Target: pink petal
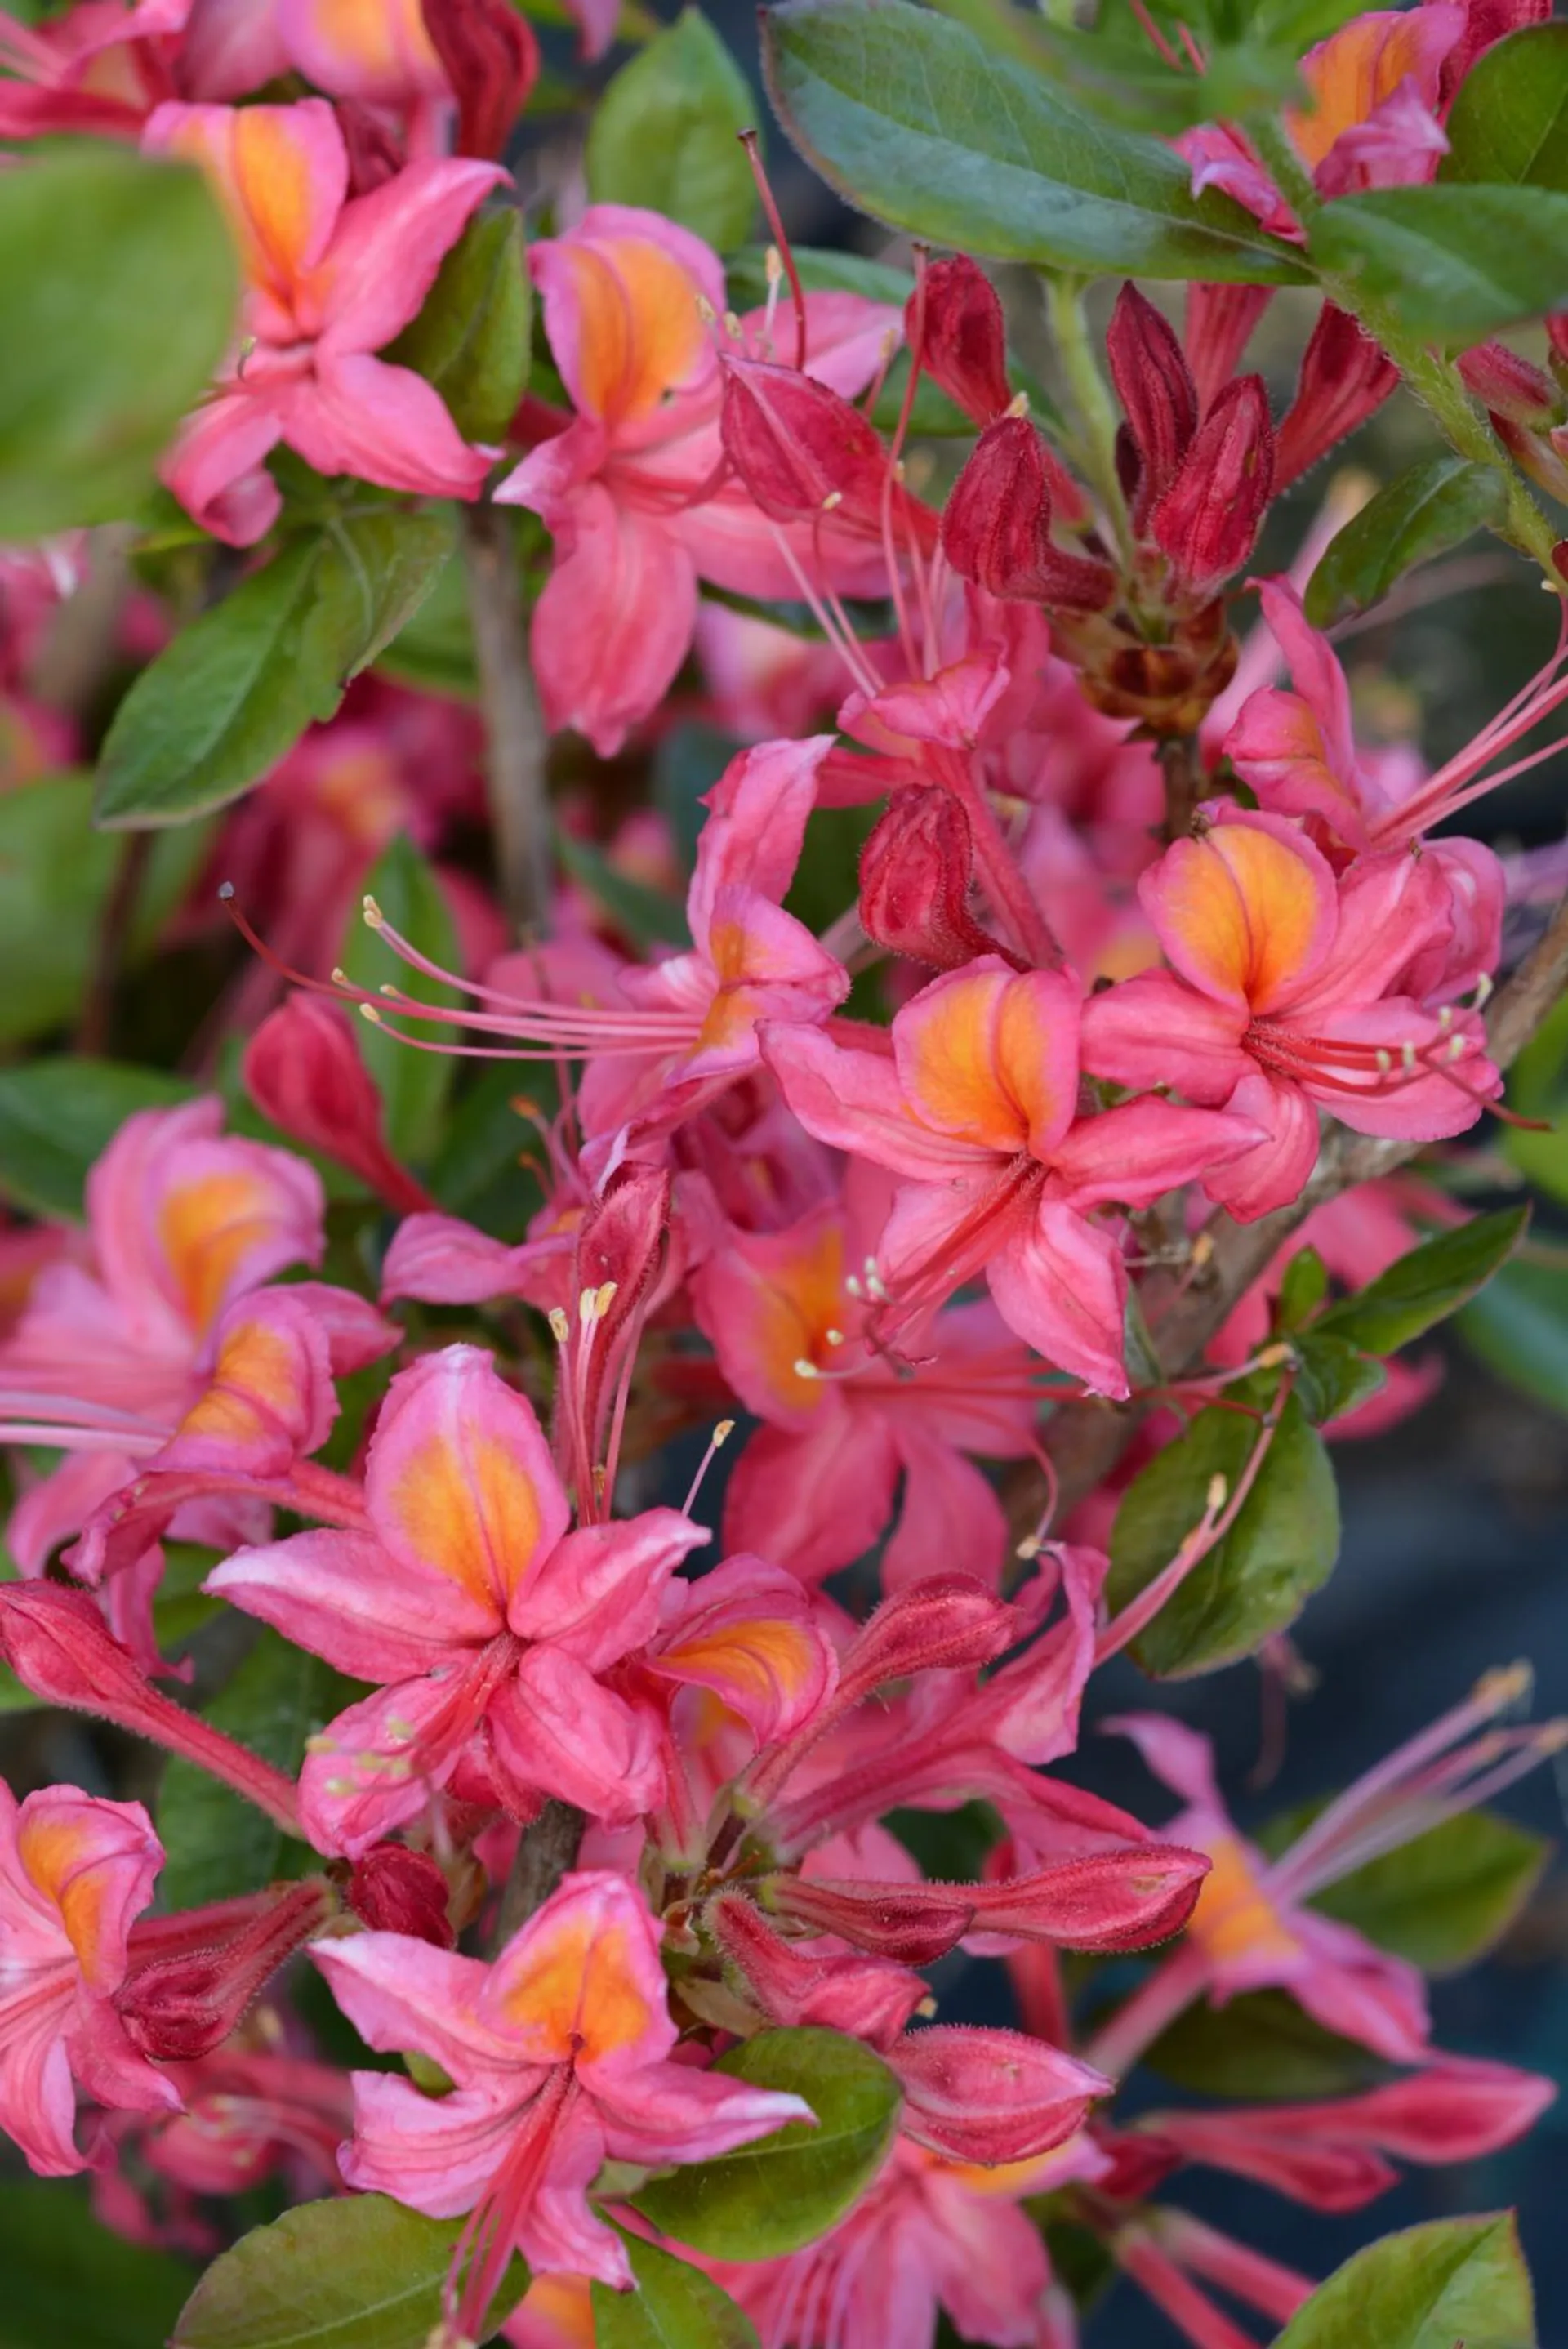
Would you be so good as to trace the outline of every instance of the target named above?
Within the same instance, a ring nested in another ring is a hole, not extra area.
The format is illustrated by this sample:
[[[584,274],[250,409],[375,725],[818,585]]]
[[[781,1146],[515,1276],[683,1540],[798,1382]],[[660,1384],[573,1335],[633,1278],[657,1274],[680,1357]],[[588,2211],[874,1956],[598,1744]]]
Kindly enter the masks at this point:
[[[491,1628],[499,1630],[508,1604],[565,1533],[570,1518],[567,1501],[532,1406],[503,1383],[488,1351],[457,1345],[424,1359],[394,1380],[371,1444],[365,1483],[370,1515],[383,1543],[407,1567],[444,1576],[475,1609],[492,1609]]]
[[[662,1930],[635,1885],[608,1868],[571,1872],[500,1952],[488,1977],[483,2011],[529,2062],[574,2064],[583,2086],[596,2097],[624,2075],[663,2062],[676,2045],[677,2033],[668,2014],[666,1982],[659,1953]]]
[[[748,1438],[731,1475],[726,1497],[724,1537],[726,1547],[763,1554],[807,1581],[817,1582],[860,1557],[878,1539],[892,1515],[899,1460],[890,1429],[882,1417],[829,1406],[802,1432],[760,1427]]]
[[[418,0],[377,0],[374,8],[345,7],[329,0],[275,0],[279,33],[293,65],[322,90],[370,104],[402,109],[418,100],[448,98],[448,84],[423,24]]]
[[[300,1776],[301,1814],[309,1840],[324,1854],[356,1858],[374,1843],[420,1814],[458,1766],[469,1734],[480,1725],[481,1709],[471,1679],[476,1667],[448,1664],[425,1676],[397,1682],[349,1707],[314,1738]]]
[[[547,721],[553,732],[571,728],[584,735],[601,758],[615,755],[631,731],[658,706],[689,650],[696,611],[696,578],[690,559],[661,517],[645,515],[617,502],[601,483],[586,484],[573,502],[570,531],[558,538],[555,564],[534,611],[531,643]]]
[[[74,2143],[76,2099],[62,2033],[71,2004],[68,1986],[57,2002],[46,2002],[24,1992],[13,2001],[0,1994],[0,2127],[13,2139],[36,2174],[46,2177],[69,2176],[90,2166]]]
[[[162,1470],[194,1471],[268,1478],[286,1475],[296,1459],[315,1451],[326,1438],[338,1411],[327,1335],[294,1289],[263,1289],[230,1306],[218,1323],[212,1341],[214,1359],[205,1385],[151,1466]]]
[[[412,1679],[493,1637],[500,1625],[495,1612],[440,1571],[391,1554],[370,1536],[338,1530],[307,1531],[270,1546],[242,1549],[211,1573],[202,1588],[280,1630],[286,1637],[355,1678],[385,1683]]]
[[[507,2108],[496,2095],[478,2088],[460,2088],[443,2097],[431,2097],[396,2075],[363,2072],[354,2074],[355,2135],[339,2158],[344,2180],[359,2191],[381,2191],[432,2218],[450,2218],[473,2208],[483,2197],[505,2158]]]
[[[1165,971],[1149,971],[1137,974],[1088,999],[1083,1012],[1082,1055],[1086,1070],[1122,1084],[1141,1087],[1168,1084],[1197,1103],[1212,1107],[1223,1103],[1253,1063],[1241,1044],[1247,1016],[1239,1008],[1217,1001]]]
[[[334,1999],[367,2044],[380,2052],[424,2052],[439,2063],[452,2079],[464,2085],[484,2085],[492,2095],[498,2079],[515,2075],[519,2098],[528,2092],[529,2075],[511,2041],[480,2014],[480,2002],[490,1972],[483,1961],[440,1950],[403,1934],[374,1931],[313,1942],[309,1954],[332,1988]]]
[[[200,164],[213,180],[239,238],[247,276],[253,287],[285,295],[317,264],[332,238],[347,191],[347,156],[334,109],[325,98],[315,98],[283,106],[223,107],[164,104],[152,112],[142,138],[144,151],[176,155]]]
[[[347,202],[313,285],[325,314],[318,343],[322,358],[379,350],[418,313],[444,257],[485,195],[510,177],[500,165],[476,160],[425,159],[412,162],[372,192]]]
[[[1215,1161],[1203,1175],[1203,1187],[1209,1196],[1223,1206],[1240,1221],[1251,1221],[1298,1198],[1316,1162],[1319,1141],[1318,1115],[1303,1088],[1256,1071],[1239,1084],[1231,1101],[1235,1112],[1264,1132],[1267,1139],[1239,1155]]]
[[[1168,1191],[1194,1179],[1203,1179],[1215,1166],[1236,1161],[1255,1147],[1264,1130],[1260,1123],[1251,1122],[1233,1094],[1226,1112],[1185,1108],[1154,1098],[1140,1099],[1078,1121],[1057,1152],[1056,1181],[1079,1212],[1113,1200],[1132,1209],[1150,1206]]]
[[[658,1627],[661,1596],[674,1570],[690,1552],[711,1538],[707,1531],[671,1508],[657,1508],[627,1521],[583,1527],[566,1536],[527,1583],[514,1593],[507,1619],[521,1639],[548,1641],[590,1671],[597,1672],[650,1640]]]
[[[779,905],[793,880],[816,795],[818,773],[836,738],[823,733],[799,740],[767,742],[738,754],[706,799],[710,812],[698,838],[696,869],[686,902],[693,938],[707,949],[719,891],[738,885]]]
[[[748,1724],[759,1746],[784,1738],[814,1713],[836,1681],[836,1652],[812,1618],[811,1605],[793,1575],[757,1557],[730,1557],[695,1584],[674,1583],[665,1594],[665,1624],[656,1651],[644,1659],[644,1669],[666,1681],[707,1688]]]
[[[655,1806],[663,1788],[663,1775],[652,1733],[645,1720],[567,1654],[552,1647],[536,1647],[523,1655],[515,1676],[502,1686],[490,1707],[489,1721],[498,1762],[520,1789],[537,1791],[573,1804],[609,1825],[626,1823]]]
[[[538,1267],[571,1252],[569,1234],[509,1247],[455,1217],[435,1213],[416,1213],[402,1220],[387,1251],[382,1268],[382,1299],[410,1299],[437,1303],[479,1303],[521,1294],[525,1278]]]
[[[951,1570],[954,1559],[963,1558],[965,1570],[994,1588],[998,1588],[1008,1534],[1006,1517],[995,1491],[984,1474],[952,1445],[901,1427],[895,1416],[892,1424],[905,1478],[899,1519],[882,1558],[882,1588],[889,1594],[919,1580]]]
[[[623,205],[592,204],[566,234],[532,244],[528,260],[540,293],[550,347],[575,408],[621,431],[655,423],[667,395],[713,379],[717,368],[708,334],[696,311],[699,295],[715,313],[725,308],[723,270],[717,255],[696,235],[658,213]]]
[[[1006,1321],[1047,1361],[1084,1380],[1090,1391],[1121,1400],[1130,1392],[1123,1355],[1127,1276],[1121,1255],[1109,1235],[1057,1200],[1045,1198],[1031,1223],[1016,1228],[1003,1242],[989,1270],[990,1289]]]
[[[265,536],[282,510],[282,494],[263,461],[283,436],[283,420],[271,398],[259,389],[254,393],[239,391],[212,398],[184,421],[173,448],[160,468],[162,480],[197,523],[228,544],[248,547]]]
[[[418,374],[361,353],[320,350],[315,373],[279,391],[286,442],[317,470],[328,477],[347,472],[392,490],[469,500],[476,496],[493,460],[490,453],[464,443],[437,391]]]
[[[892,1059],[872,1051],[840,1047],[810,1029],[769,1027],[762,1031],[763,1054],[796,1117],[816,1139],[927,1184],[995,1167],[996,1152],[939,1133],[918,1120],[906,1102]]]
[[[707,2160],[796,2122],[816,2123],[811,2108],[799,2096],[766,2090],[684,2064],[662,2063],[620,2075],[611,2083],[593,2076],[593,2091],[603,2128],[609,2158],[649,2165]]]

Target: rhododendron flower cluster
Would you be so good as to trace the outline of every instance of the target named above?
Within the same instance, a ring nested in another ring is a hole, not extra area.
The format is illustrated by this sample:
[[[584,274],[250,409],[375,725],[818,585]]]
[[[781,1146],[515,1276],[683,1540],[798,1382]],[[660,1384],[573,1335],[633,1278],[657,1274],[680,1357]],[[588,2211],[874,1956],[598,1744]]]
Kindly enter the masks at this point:
[[[1315,47],[1134,4],[1122,28],[875,0],[785,0],[763,26],[770,89],[795,143],[912,246],[797,253],[717,33],[580,0],[575,67],[507,0],[77,0],[37,24],[0,16],[0,292],[15,195],[77,171],[128,175],[122,295],[15,488],[0,431],[0,819],[22,806],[90,898],[91,945],[4,1039],[73,1044],[0,1071],[0,1383],[6,1709],[65,1713],[0,1776],[0,2128],[40,2178],[89,2172],[93,2225],[203,2266],[175,2340],[273,2349],[268,2307],[363,2346],[710,2349],[1097,2349],[1099,2288],[1119,2274],[1191,2349],[1322,2349],[1345,2306],[1429,2308],[1431,2337],[1525,2342],[1530,2286],[1501,2221],[1434,2221],[1320,2281],[1187,2207],[1187,2171],[1213,2169],[1324,2213],[1361,2212],[1416,2168],[1479,2160],[1530,2130],[1551,2082],[1435,2033],[1426,1972],[1482,1954],[1527,1901],[1546,1854],[1492,1805],[1568,1740],[1506,1657],[1346,1788],[1282,1817],[1242,1811],[1166,1684],[1213,1672],[1243,1713],[1262,1673],[1268,1779],[1340,1540],[1332,1447],[1415,1413],[1443,1376],[1427,1336],[1522,1245],[1507,1071],[1568,988],[1568,908],[1542,917],[1541,867],[1451,827],[1563,748],[1542,730],[1568,698],[1568,557],[1536,496],[1568,493],[1568,202],[1552,168],[1476,161],[1547,58],[1535,0],[1445,0],[1346,19]],[[1536,665],[1438,765],[1390,728],[1344,634],[1482,525],[1542,574]],[[1412,484],[1305,477],[1406,384],[1447,440]],[[169,209],[169,361],[135,376],[144,207]],[[1302,324],[1243,367],[1276,287],[1312,285]],[[991,257],[1042,269],[1047,336],[1014,302]],[[1129,1743],[1156,1787],[1124,1808],[1099,1732]],[[1517,264],[1463,263],[1466,191]],[[100,831],[57,844],[92,767]],[[1540,317],[1545,361],[1500,338]],[[88,485],[57,492],[60,432]]]

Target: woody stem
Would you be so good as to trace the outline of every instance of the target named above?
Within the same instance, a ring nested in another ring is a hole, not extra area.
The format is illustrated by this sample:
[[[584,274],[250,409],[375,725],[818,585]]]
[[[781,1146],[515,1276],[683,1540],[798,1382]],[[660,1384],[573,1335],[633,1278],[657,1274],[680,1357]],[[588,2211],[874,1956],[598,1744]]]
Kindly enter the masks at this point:
[[[1130,518],[1116,464],[1117,415],[1094,351],[1080,281],[1065,275],[1047,275],[1043,279],[1047,310],[1062,378],[1082,439],[1084,460],[1124,567],[1130,563],[1134,546]]]
[[[576,1858],[585,1821],[583,1813],[573,1806],[552,1797],[523,1833],[500,1899],[495,1934],[496,1948],[500,1950],[554,1891]]]
[[[521,936],[538,936],[545,927],[552,890],[551,821],[545,778],[547,739],[530,660],[515,544],[506,514],[490,504],[475,504],[461,511],[462,546],[486,732],[486,764],[500,892],[507,915]]]

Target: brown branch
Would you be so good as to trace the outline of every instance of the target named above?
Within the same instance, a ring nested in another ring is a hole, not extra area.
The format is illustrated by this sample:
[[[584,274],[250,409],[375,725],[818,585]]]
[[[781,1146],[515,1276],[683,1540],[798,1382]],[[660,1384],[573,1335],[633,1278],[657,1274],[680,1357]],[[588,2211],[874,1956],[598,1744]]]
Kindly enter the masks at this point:
[[[550,1897],[576,1859],[585,1820],[582,1810],[552,1797],[523,1833],[500,1899],[494,1944],[499,1951]]]
[[[1166,812],[1164,836],[1168,843],[1189,837],[1193,813],[1209,791],[1197,735],[1185,735],[1160,742],[1158,754],[1164,778]]]
[[[120,843],[113,877],[98,923],[81,1010],[74,1040],[76,1050],[84,1054],[102,1054],[111,1043],[119,984],[129,950],[155,838],[151,831],[129,833]]]
[[[512,925],[522,936],[541,935],[545,925],[552,891],[551,818],[546,788],[546,734],[530,661],[515,545],[505,512],[490,505],[475,504],[462,510],[462,545],[487,740],[489,792],[501,903]]]
[[[1426,1146],[1418,1141],[1363,1136],[1336,1126],[1325,1142],[1313,1174],[1298,1200],[1253,1223],[1240,1224],[1218,1210],[1204,1228],[1212,1248],[1205,1262],[1182,1283],[1170,1275],[1157,1276],[1140,1294],[1140,1302],[1169,1379],[1192,1371],[1235,1305],[1314,1208],[1349,1188],[1393,1172]],[[1145,1406],[1088,1401],[1063,1406],[1051,1420],[1046,1437],[1059,1488],[1058,1515],[1065,1516],[1114,1469],[1131,1441]],[[1564,898],[1542,937],[1494,998],[1488,1024],[1491,1052],[1501,1067],[1509,1067],[1568,988],[1568,898]],[[1039,1506],[1038,1475],[1021,1467],[1007,1480],[1005,1495],[1015,1527],[1023,1532],[1033,1523]]]

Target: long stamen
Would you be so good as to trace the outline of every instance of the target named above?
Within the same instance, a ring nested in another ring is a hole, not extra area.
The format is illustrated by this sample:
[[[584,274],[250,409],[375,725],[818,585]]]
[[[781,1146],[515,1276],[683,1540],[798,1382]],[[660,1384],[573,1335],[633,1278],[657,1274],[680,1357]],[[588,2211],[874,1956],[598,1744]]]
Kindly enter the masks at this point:
[[[753,129],[739,133],[769,225],[789,284],[796,321],[795,369],[804,371],[808,351],[808,317],[804,294],[789,241],[761,160],[758,135]]]

